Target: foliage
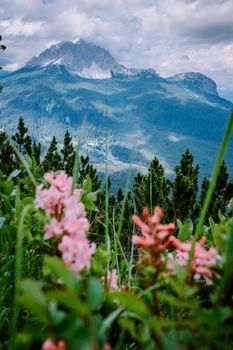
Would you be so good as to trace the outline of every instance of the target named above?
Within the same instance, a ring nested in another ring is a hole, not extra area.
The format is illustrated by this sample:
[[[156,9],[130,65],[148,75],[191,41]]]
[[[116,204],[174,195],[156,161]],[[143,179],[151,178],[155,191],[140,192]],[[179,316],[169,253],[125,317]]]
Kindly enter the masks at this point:
[[[174,182],[166,180],[162,166],[156,158],[151,164],[147,175],[138,175],[132,193],[127,182],[124,189],[119,189],[116,196],[111,197],[108,192],[110,183],[108,178],[105,190],[101,189],[97,172],[87,157],[76,155],[78,170],[75,179],[61,172],[65,159],[60,154],[54,137],[45,158],[40,163],[40,146],[33,146],[31,158],[26,152],[25,143],[27,131],[21,120],[19,129],[14,139],[21,153],[2,132],[0,139],[1,154],[0,191],[0,290],[1,315],[0,322],[1,342],[0,349],[45,349],[49,345],[53,349],[140,349],[233,349],[233,210],[229,192],[232,187],[225,164],[218,163],[214,175],[217,179],[216,185],[206,194],[210,205],[208,215],[218,208],[218,217],[201,221],[200,236],[197,228],[200,221],[196,215],[199,210],[203,216],[202,201],[209,182],[205,180],[201,197],[197,203],[198,166],[193,165],[194,160],[190,150],[184,153],[176,170],[176,176]],[[75,263],[85,256],[89,248],[96,246],[91,252],[90,260],[77,270]],[[67,154],[72,154],[71,139],[67,133],[66,138]],[[3,162],[8,150],[10,156],[12,169]],[[153,208],[157,200],[168,212],[164,216],[159,206]],[[85,249],[79,249],[79,241],[89,244]],[[144,209],[141,217],[140,198],[148,209]],[[72,238],[73,245],[65,246],[67,238]],[[177,227],[172,223],[166,223],[177,218]]]

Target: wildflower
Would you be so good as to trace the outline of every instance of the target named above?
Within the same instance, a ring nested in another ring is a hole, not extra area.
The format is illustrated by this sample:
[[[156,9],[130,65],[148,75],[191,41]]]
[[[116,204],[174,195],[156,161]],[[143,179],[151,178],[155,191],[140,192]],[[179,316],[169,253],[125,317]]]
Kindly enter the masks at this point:
[[[62,224],[65,232],[71,236],[76,236],[80,238],[85,238],[86,232],[87,232],[89,228],[89,224],[87,218],[66,218],[66,217],[62,220]]]
[[[162,252],[169,247],[171,241],[167,241],[165,244],[164,241],[175,229],[175,224],[172,223],[168,224],[159,224],[163,217],[163,213],[160,207],[156,206],[154,209],[153,215],[150,217],[149,211],[147,207],[143,211],[143,216],[146,222],[144,222],[136,215],[133,216],[133,220],[136,225],[140,228],[142,236],[134,235],[132,239],[134,244],[140,247],[148,248],[152,248],[158,253]]]
[[[78,274],[85,268],[90,268],[90,264],[91,258],[94,253],[96,249],[96,247],[94,243],[90,244],[89,240],[87,239],[81,239],[69,237],[68,235],[64,235],[61,242],[58,246],[58,250],[62,253],[62,257],[66,265],[73,271],[77,274]]]
[[[206,237],[203,236],[199,241],[195,243],[194,254],[192,261],[192,274],[194,279],[197,280],[203,277],[208,285],[212,284],[212,280],[216,273],[211,269],[216,265],[220,258],[220,257],[216,248],[212,247],[208,250],[205,247]],[[189,260],[189,257],[192,245],[192,241],[188,241],[185,243],[180,242],[179,240],[174,237],[172,239],[172,244],[176,249],[175,254],[176,252],[175,258],[173,254],[169,254],[169,259],[168,268],[172,273],[173,269],[171,262],[174,261],[180,266],[186,266]]]
[[[64,172],[56,173],[45,174],[44,179],[51,185],[48,189],[41,185],[37,186],[35,202],[36,207],[44,209],[51,218],[50,223],[45,225],[44,230],[45,234],[44,238],[49,239],[55,237],[59,239],[58,249],[66,265],[78,275],[84,268],[89,268],[90,264],[91,258],[96,249],[95,244],[90,244],[90,243],[86,236],[89,229],[89,223],[86,217],[85,207],[81,201],[81,198],[83,191],[82,189],[75,189],[72,193],[72,177],[68,177]]]
[[[44,175],[44,179],[50,184],[56,188],[60,191],[66,193],[70,193],[72,188],[73,178],[68,176],[67,175],[66,173],[62,171],[63,172],[57,173],[48,173]]]
[[[118,289],[118,285],[117,284],[118,278],[117,274],[116,269],[114,269],[112,270],[107,272],[107,285],[108,289]],[[105,276],[102,276],[101,280],[104,281],[105,281]]]
[[[57,237],[61,237],[63,233],[63,226],[62,222],[59,222],[56,218],[52,218],[51,222],[50,224],[46,224],[44,227],[45,236],[44,237],[45,240],[49,239],[55,236]]]
[[[66,345],[64,341],[62,340],[58,341],[58,342],[57,346],[52,339],[47,339],[44,343],[42,347],[42,350],[66,350]]]

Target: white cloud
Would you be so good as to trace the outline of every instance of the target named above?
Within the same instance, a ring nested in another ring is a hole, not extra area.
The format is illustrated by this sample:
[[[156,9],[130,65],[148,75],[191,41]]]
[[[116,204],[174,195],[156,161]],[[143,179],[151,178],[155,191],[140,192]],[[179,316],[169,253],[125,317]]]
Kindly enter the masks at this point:
[[[168,140],[172,142],[179,142],[185,139],[185,136],[179,136],[174,134],[170,134],[169,136],[168,134]]]
[[[229,90],[232,85],[231,77],[233,76],[233,23],[232,19],[233,7],[233,0],[127,0],[116,0],[112,1],[96,0],[1,0],[0,17],[0,31],[7,46],[7,51],[0,54],[8,58],[8,64],[22,65],[29,59],[54,43],[64,40],[74,40],[78,38],[83,38],[105,47],[110,50],[119,62],[131,67],[152,67],[162,75],[167,76],[186,71],[200,71],[216,80],[221,89]]]
[[[22,17],[17,17],[19,18],[12,18],[7,20],[3,20],[1,23],[4,33],[5,36],[32,36],[36,34],[40,29],[43,22],[35,22],[37,21],[31,22],[27,22],[22,19]]]

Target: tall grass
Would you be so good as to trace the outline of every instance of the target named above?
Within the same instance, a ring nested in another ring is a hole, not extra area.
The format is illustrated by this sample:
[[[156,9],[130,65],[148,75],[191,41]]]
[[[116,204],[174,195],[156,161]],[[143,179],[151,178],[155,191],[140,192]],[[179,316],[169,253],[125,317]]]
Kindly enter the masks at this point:
[[[18,224],[17,235],[15,254],[15,258],[14,279],[14,288],[13,303],[12,316],[10,326],[10,349],[15,349],[15,343],[17,327],[17,323],[19,314],[19,308],[17,302],[17,298],[19,294],[19,284],[22,274],[23,247],[24,229],[24,223],[27,215],[34,207],[34,205],[28,205],[23,208]]]

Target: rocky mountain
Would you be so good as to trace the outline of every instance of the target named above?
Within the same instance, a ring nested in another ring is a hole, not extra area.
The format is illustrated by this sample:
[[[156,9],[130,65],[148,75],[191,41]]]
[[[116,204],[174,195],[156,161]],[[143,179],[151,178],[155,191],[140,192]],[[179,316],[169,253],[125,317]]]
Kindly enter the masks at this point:
[[[196,91],[202,94],[218,96],[217,87],[216,83],[211,79],[204,75],[198,72],[190,72],[186,73],[178,74],[168,79],[173,82],[174,82],[180,86]]]
[[[99,79],[110,78],[114,75],[120,74],[121,75],[131,75],[133,76],[141,73],[145,70],[129,69],[124,66],[117,63],[117,62],[108,51],[101,47],[85,41],[81,39],[75,43],[71,42],[62,42],[56,45],[54,45],[42,52],[38,57],[34,57],[28,62],[26,66],[37,66],[60,65],[64,65],[67,70],[73,73],[75,73],[82,77],[87,78]],[[148,70],[148,74],[157,74],[154,70]]]
[[[1,84],[5,87],[0,97],[0,127],[10,133],[15,132],[19,116],[23,115],[32,135],[47,147],[54,134],[61,145],[66,128],[70,130],[76,143],[81,134],[82,152],[88,153],[100,171],[105,169],[104,160],[105,160],[106,138],[109,144],[109,170],[113,172],[126,171],[131,163],[132,169],[144,171],[155,155],[159,157],[168,175],[172,176],[174,167],[179,161],[181,154],[189,146],[202,170],[202,175],[210,175],[231,109],[232,103],[218,96],[216,85],[214,81],[200,73],[183,73],[167,79],[160,76],[153,70],[130,69],[118,64],[108,51],[81,40],[75,43],[61,43],[46,50],[38,57],[31,60],[21,69],[1,76]],[[233,163],[230,150],[225,158],[233,174]],[[233,139],[229,148],[233,150]]]

